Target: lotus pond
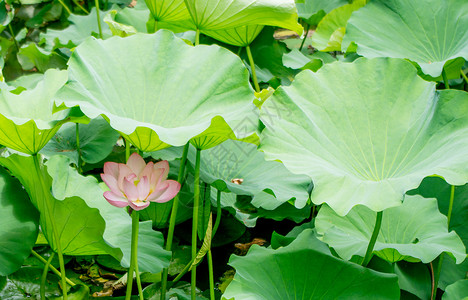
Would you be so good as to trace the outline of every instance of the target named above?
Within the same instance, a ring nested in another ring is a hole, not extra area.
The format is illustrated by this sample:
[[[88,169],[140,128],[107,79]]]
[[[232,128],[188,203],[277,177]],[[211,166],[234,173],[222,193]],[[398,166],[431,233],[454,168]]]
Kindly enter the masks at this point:
[[[239,0],[9,0],[0,2],[0,299],[209,299],[240,300],[335,299],[468,299],[468,47],[468,1],[462,0]]]

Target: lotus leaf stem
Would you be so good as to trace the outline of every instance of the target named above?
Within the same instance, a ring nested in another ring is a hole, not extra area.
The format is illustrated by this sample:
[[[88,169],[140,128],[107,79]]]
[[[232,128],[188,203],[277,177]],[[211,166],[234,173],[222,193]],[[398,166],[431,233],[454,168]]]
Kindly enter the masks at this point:
[[[462,76],[467,84],[468,84],[468,78],[466,74],[465,74],[463,70],[460,71]]]
[[[373,250],[379,233],[380,231],[382,221],[383,211],[379,211],[381,212],[377,212],[375,225],[374,228],[372,235],[367,248],[366,253],[362,262],[361,265],[365,267],[367,266],[371,259],[373,254]]]
[[[446,89],[450,89],[450,88],[447,76],[445,69],[442,70],[442,75],[444,83]]]
[[[72,12],[68,6],[62,1],[64,0],[58,0],[58,1],[64,8],[68,13],[69,14],[70,14],[71,16]]]
[[[15,37],[15,35],[13,29],[11,25],[11,24],[12,23],[8,24],[8,26],[10,33],[12,36],[12,38],[18,51],[20,50],[20,47],[18,42]]]
[[[130,156],[130,143],[126,138],[125,140],[125,150],[126,160],[127,162]]]
[[[305,31],[305,35],[303,39],[299,48],[299,51],[301,51],[304,45],[307,38],[310,27],[310,24],[307,24],[306,27]]]
[[[74,4],[78,6],[84,13],[89,14],[89,11],[84,8],[77,0],[72,0]]]
[[[439,280],[442,267],[444,258],[444,254],[442,253],[439,257],[437,264],[437,267],[435,271],[433,276],[434,278],[433,282],[432,295],[433,297],[430,299],[435,299],[436,294],[438,286],[438,282]],[[450,195],[449,202],[449,206],[447,216],[447,225],[448,231],[450,228],[451,215],[452,213],[453,205],[455,193],[455,186],[451,185]]]
[[[177,214],[178,210],[179,200],[179,193],[174,197],[173,201],[171,214],[168,232],[167,240],[165,249],[168,251],[172,251],[172,245],[174,233]],[[189,147],[189,142],[184,147],[180,166],[177,180],[182,186],[182,182],[184,178],[186,161]],[[164,268],[163,273],[161,287],[161,300],[165,300],[165,296],[167,287],[168,272],[168,268]]]
[[[214,291],[215,287],[214,284],[213,265],[212,255],[211,248],[208,251],[208,258],[209,276],[210,294],[210,300],[215,300],[215,295]]]
[[[194,203],[193,212],[192,235],[192,260],[195,260],[197,255],[197,244],[198,238],[197,236],[198,222],[200,190],[200,162],[201,150],[197,148],[196,155],[195,173],[194,188]],[[196,299],[196,265],[194,265],[191,270],[191,299],[194,300]]]
[[[77,169],[80,174],[81,174],[82,170],[81,166],[82,162],[82,154],[80,146],[79,126],[79,123],[76,123],[76,146],[78,155],[77,162]]]
[[[41,277],[40,290],[40,296],[42,300],[46,300],[45,291],[45,286],[47,277],[48,269],[49,271],[49,266],[55,254],[53,251],[49,258],[46,262],[44,266],[43,272]]]
[[[46,264],[47,262],[47,260],[45,259],[35,251],[33,249],[31,252],[33,255],[34,256],[43,263]],[[54,273],[60,277],[61,277],[61,272],[56,269],[53,265],[49,265],[49,267],[48,268],[54,272]],[[66,278],[66,282],[70,285],[72,286],[76,285],[75,283],[70,280],[71,279]]]
[[[99,35],[100,39],[103,39],[102,29],[101,24],[100,13],[99,0],[95,0],[95,4],[97,16],[97,20],[99,32]]]
[[[199,45],[200,31],[197,27],[195,39],[195,46]]]
[[[55,243],[57,250],[59,260],[59,264],[61,272],[61,280],[63,296],[63,299],[66,300],[68,299],[66,282],[65,270],[65,266],[59,236],[52,213],[52,209],[50,203],[52,199],[50,192],[46,186],[45,173],[44,175],[45,170],[42,169],[39,160],[38,155],[34,153],[33,158],[37,175],[43,190],[45,198],[43,200],[45,204],[45,208],[50,221],[53,233],[53,239]]]
[[[219,226],[221,218],[221,191],[219,190],[217,190],[217,207],[216,218],[214,226],[212,232],[212,241],[214,237]]]
[[[249,45],[245,46],[246,50],[251,68],[252,74],[252,79],[257,93],[260,92],[260,88],[258,82],[256,74],[255,65],[251,51]]]

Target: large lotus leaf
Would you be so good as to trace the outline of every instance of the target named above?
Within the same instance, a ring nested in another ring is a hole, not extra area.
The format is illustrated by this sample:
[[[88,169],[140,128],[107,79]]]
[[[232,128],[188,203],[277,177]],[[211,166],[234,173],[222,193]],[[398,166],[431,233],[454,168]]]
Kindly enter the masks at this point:
[[[263,25],[250,25],[237,27],[231,29],[219,30],[204,30],[203,33],[213,38],[228,44],[237,46],[241,47],[245,47],[251,44],[253,41],[260,33],[264,27]]]
[[[201,170],[200,172],[201,180],[212,185],[221,191],[228,192],[232,192],[239,195],[244,195],[253,196],[252,204],[257,207],[271,210],[292,199],[295,200],[295,204],[297,208],[303,208],[309,198],[308,189],[311,182],[309,176],[292,174],[280,163],[273,161],[265,161],[263,153],[257,151],[257,146],[239,141],[229,140],[216,147],[201,152]],[[188,156],[190,162],[195,166],[195,161],[196,151],[192,148]]]
[[[20,48],[17,55],[18,61],[21,65],[24,70],[31,70],[35,68],[40,72],[44,72],[49,69],[53,68],[62,69],[66,68],[67,59],[62,56],[56,52],[44,50],[38,47],[36,43],[31,43],[28,45]]]
[[[12,178],[4,169],[0,167],[0,229],[0,275],[8,275],[17,270],[23,263],[25,259],[29,256],[37,238],[39,221],[39,214],[30,201],[27,194],[17,180]]]
[[[202,31],[207,30],[231,29],[237,27],[249,25],[262,25],[275,26],[290,29],[300,34],[303,30],[302,26],[297,22],[297,11],[293,0],[214,0],[199,1],[195,0],[185,0],[186,6],[196,27]]]
[[[111,206],[103,197],[103,193],[95,178],[82,176],[69,166],[70,161],[66,157],[58,155],[51,157],[47,164],[47,171],[39,172],[39,176],[30,176],[37,172],[33,158],[14,154],[6,158],[0,158],[0,163],[6,166],[21,182],[30,196],[33,203],[41,213],[41,228],[51,247],[56,250],[56,245],[53,235],[50,220],[47,213],[46,200],[52,207],[54,224],[59,231],[61,248],[64,253],[70,255],[81,255],[110,254],[120,261],[123,266],[128,267],[130,259],[131,218],[124,210]],[[141,222],[139,233],[141,239],[139,245],[139,265],[141,270],[156,273],[160,272],[169,263],[170,253],[162,249],[164,241],[161,233],[153,231],[151,227],[151,222]],[[42,188],[38,178],[41,175],[47,182],[48,188]]]
[[[84,162],[92,164],[104,160],[112,151],[114,146],[119,138],[119,134],[109,126],[108,122],[100,117],[92,120],[87,124],[65,124],[56,134],[51,140],[40,152],[48,157],[56,154],[60,154],[69,157],[73,163],[78,164],[78,153],[76,139],[76,126],[79,126],[79,134],[81,157]]]
[[[435,91],[435,84],[423,80],[416,75],[416,70],[411,63],[400,59],[382,58],[371,59],[361,58],[351,63],[339,62],[325,65],[316,73],[306,70],[300,73],[290,87],[281,87],[262,105],[261,118],[265,120],[266,129],[262,133],[260,149],[264,151],[267,159],[280,159],[292,173],[308,174],[315,183],[311,198],[314,203],[320,204],[325,202],[341,215],[345,215],[355,205],[362,204],[376,211],[400,205],[406,191],[418,186],[422,179],[429,175],[438,174],[452,184],[460,185],[468,182],[468,93],[461,91]]]
[[[442,297],[442,300],[467,300],[468,298],[468,279],[464,279],[466,280],[461,280],[456,282],[452,284],[447,287],[445,292]]]
[[[407,58],[419,64],[423,72],[433,77],[438,77],[441,73],[444,65],[447,61],[459,57],[468,58],[468,7],[468,2],[464,0],[449,0],[445,1],[431,0],[412,1],[408,0],[373,0],[364,8],[353,14],[348,23],[346,34],[343,41],[343,47],[353,41],[358,44],[357,53],[367,57],[384,57]]]
[[[366,0],[358,0],[350,4],[344,5],[333,10],[320,21],[312,38],[312,46],[321,51],[342,51],[342,42],[346,29],[347,23],[353,12],[366,5]],[[346,49],[343,49],[344,52]]]
[[[454,187],[453,204],[449,230],[455,230],[463,241],[466,248],[468,248],[468,219],[465,214],[468,210],[468,184],[466,185]],[[447,215],[450,206],[451,186],[442,179],[438,177],[428,177],[423,180],[418,188],[408,193],[411,194],[419,194],[427,198],[437,198],[439,209],[443,214]],[[468,260],[461,264],[457,265],[450,259],[446,257],[443,261],[442,269],[439,281],[439,287],[443,288],[457,280],[465,278],[468,271]]]
[[[328,53],[320,52],[316,52],[310,55],[306,55],[301,52],[296,48],[294,48],[288,53],[283,55],[283,63],[286,67],[294,69],[301,69],[303,70],[308,69],[316,72],[323,64],[337,61],[337,59],[332,56]]]
[[[426,199],[419,196],[406,196],[402,205],[387,209],[383,212],[382,225],[374,249],[376,255],[390,262],[419,259],[424,263],[430,263],[443,252],[450,253],[456,260],[460,264],[466,257],[465,248],[462,241],[454,231],[448,232],[447,227],[447,218],[438,211],[436,198]],[[349,260],[354,255],[364,256],[374,228],[376,213],[365,206],[358,206],[354,208],[344,217],[338,216],[329,206],[322,206],[316,220],[316,228],[318,233],[323,236],[323,241],[330,245],[342,258]]]
[[[313,236],[313,231],[309,229],[301,233],[290,245],[274,250],[253,245],[245,257],[231,256],[230,263],[236,270],[236,274],[223,295],[223,299],[250,300],[322,299],[362,299],[370,297],[377,299],[398,299],[400,292],[396,275],[377,272],[332,256],[317,249],[310,241]]]
[[[246,118],[257,119],[253,103],[253,91],[248,81],[248,72],[238,57],[227,50],[217,46],[190,46],[167,30],[160,30],[153,35],[137,34],[123,39],[115,37],[104,41],[90,38],[75,49],[69,63],[70,82],[58,93],[56,103],[63,102],[70,107],[78,105],[85,114],[92,118],[102,114],[108,119],[112,127],[122,133],[139,149],[148,152],[168,147],[168,145],[180,146],[186,144],[190,139],[198,148],[208,148],[229,138],[243,138],[251,135],[256,129],[256,122],[250,122],[248,129],[244,128]]]
[[[91,35],[98,36],[99,31],[96,8],[94,6],[88,15],[81,15],[71,14],[68,19],[71,24],[66,28],[62,30],[51,29],[49,28],[45,33],[41,33],[40,37],[41,43],[44,43],[44,47],[48,50],[53,50],[57,48],[63,48],[61,47],[72,48],[80,44]],[[104,39],[112,36],[109,26],[103,21],[103,19],[107,12],[105,11],[100,11],[101,25],[102,32]]]
[[[146,4],[150,11],[155,21],[155,32],[157,29],[164,28],[169,29],[175,32],[181,32],[189,30],[195,30],[196,28],[193,22],[189,12],[186,7],[184,0],[163,1],[159,0],[145,0]]]
[[[328,13],[334,9],[349,3],[347,0],[305,0],[304,3],[296,3],[299,18],[304,19],[308,24],[313,25],[317,25],[320,20]]]
[[[55,94],[65,83],[67,79],[67,72],[50,69],[46,72],[43,80],[38,83],[34,88],[27,90],[22,89],[21,93],[14,87],[9,86],[4,83],[0,83],[0,144],[28,154],[33,154],[38,152],[53,136],[63,123],[68,113],[66,110],[53,114],[53,103],[52,99]]]

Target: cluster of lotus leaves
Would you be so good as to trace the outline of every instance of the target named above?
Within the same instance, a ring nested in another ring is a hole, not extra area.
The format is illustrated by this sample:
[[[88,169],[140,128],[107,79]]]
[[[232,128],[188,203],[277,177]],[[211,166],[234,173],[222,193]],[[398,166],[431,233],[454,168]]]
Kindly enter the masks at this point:
[[[58,93],[56,97],[57,106],[63,103],[68,107],[79,106],[85,115],[91,118],[101,115],[108,120],[113,128],[118,131],[140,150],[148,152],[173,146],[181,146],[189,141],[200,149],[210,148],[230,138],[235,139],[244,139],[255,135],[258,117],[253,101],[254,93],[248,81],[248,71],[238,57],[229,51],[218,46],[190,46],[167,30],[160,30],[154,34],[137,34],[123,39],[118,37],[102,40],[90,38],[77,47],[69,62],[69,81]]]
[[[264,151],[266,159],[282,161],[291,172],[309,175],[315,183],[311,198],[315,204],[326,203],[340,215],[346,215],[355,205],[362,204],[377,212],[400,204],[406,191],[417,187],[424,177],[437,174],[453,185],[461,185],[468,182],[468,94],[462,91],[450,90],[436,91],[435,83],[427,82],[417,76],[416,70],[411,63],[401,59],[385,58],[361,58],[352,63],[337,62],[325,65],[317,73],[307,70],[301,72],[290,86],[278,88],[262,107],[260,116],[265,121],[266,127],[262,133],[260,149]]]
[[[146,4],[150,10],[152,15],[156,22],[156,28],[165,28],[170,29],[176,32],[182,31],[199,29],[202,33],[229,44],[239,46],[246,46],[250,44],[265,26],[276,26],[289,29],[301,34],[303,29],[301,25],[297,23],[297,12],[294,0],[208,0],[204,1],[188,0],[163,1],[151,0],[146,0]]]
[[[353,13],[347,25],[342,47],[344,51],[352,41],[358,45],[357,53],[368,58],[379,57],[406,58],[418,64],[424,73],[434,77],[440,76],[444,65],[449,61],[461,57],[468,60],[468,8],[468,2],[464,0],[448,0],[444,1],[434,0],[413,1],[389,0],[372,0],[364,7]]]

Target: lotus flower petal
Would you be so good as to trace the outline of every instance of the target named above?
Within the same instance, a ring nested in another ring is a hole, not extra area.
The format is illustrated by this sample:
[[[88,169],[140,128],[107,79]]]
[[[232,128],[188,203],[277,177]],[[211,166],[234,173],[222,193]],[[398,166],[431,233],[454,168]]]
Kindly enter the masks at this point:
[[[105,197],[108,202],[114,206],[119,207],[125,207],[129,205],[129,201],[125,198],[121,196],[115,194],[111,191],[106,191],[103,196]]]
[[[108,162],[104,163],[104,174],[107,174],[113,177],[117,180],[117,179],[119,175],[119,164],[114,162]]]
[[[127,162],[127,166],[138,176],[140,175],[146,166],[146,164],[144,160],[141,156],[136,153],[133,153],[129,158]]]
[[[123,191],[126,196],[128,200],[133,201],[139,200],[139,196],[137,186],[135,186],[134,182],[126,179],[124,179],[123,182],[123,187],[124,187]]]
[[[155,170],[160,169],[164,170],[161,176],[162,181],[163,180],[166,180],[169,172],[169,166],[168,161],[164,160],[165,161],[161,161],[155,164],[154,167]]]
[[[181,186],[179,182],[172,180],[167,180],[165,181],[168,185],[168,186],[158,198],[154,200],[149,200],[151,201],[161,203],[166,202],[172,199],[176,196],[179,191]]]
[[[112,176],[112,175],[104,173],[105,174],[101,174],[101,177],[102,179],[114,194],[119,195],[123,194],[122,193],[119,188],[118,181],[117,183],[117,178]]]
[[[141,201],[135,202],[130,201],[129,204],[132,209],[137,210],[141,210],[149,206],[150,202],[146,201],[146,202]]]

